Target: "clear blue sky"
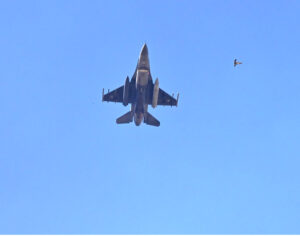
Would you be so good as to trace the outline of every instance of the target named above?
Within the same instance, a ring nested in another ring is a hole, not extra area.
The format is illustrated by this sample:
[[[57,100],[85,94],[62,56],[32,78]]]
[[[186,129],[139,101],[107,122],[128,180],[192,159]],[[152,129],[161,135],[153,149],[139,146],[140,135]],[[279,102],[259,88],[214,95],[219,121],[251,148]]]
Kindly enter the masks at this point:
[[[299,74],[300,32],[300,2],[296,0],[284,1],[65,1],[14,1],[2,1],[0,11],[0,233],[11,234],[157,234],[231,234],[300,233],[300,78]],[[152,78],[160,77],[160,87],[170,93],[179,91],[181,95],[178,108],[160,107],[149,111],[162,122],[159,128],[142,125],[138,128],[133,124],[119,126],[115,124],[115,119],[130,109],[119,104],[100,102],[102,87],[113,89],[123,84],[127,75],[132,76],[142,45],[146,42],[149,49]],[[233,69],[233,58],[239,58],[244,64]]]

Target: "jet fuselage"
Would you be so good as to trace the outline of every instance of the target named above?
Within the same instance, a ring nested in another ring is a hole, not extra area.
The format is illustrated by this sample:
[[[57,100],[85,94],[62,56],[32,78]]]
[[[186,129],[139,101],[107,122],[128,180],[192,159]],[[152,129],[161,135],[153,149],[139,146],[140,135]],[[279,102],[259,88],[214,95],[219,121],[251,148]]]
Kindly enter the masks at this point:
[[[148,54],[148,49],[146,45],[146,43],[143,47],[139,57],[137,68],[136,81],[136,103],[132,105],[132,110],[134,113],[134,121],[137,126],[139,126],[143,120],[146,112],[148,111],[148,104],[146,103],[146,99],[148,88],[149,81],[150,77],[150,66]]]

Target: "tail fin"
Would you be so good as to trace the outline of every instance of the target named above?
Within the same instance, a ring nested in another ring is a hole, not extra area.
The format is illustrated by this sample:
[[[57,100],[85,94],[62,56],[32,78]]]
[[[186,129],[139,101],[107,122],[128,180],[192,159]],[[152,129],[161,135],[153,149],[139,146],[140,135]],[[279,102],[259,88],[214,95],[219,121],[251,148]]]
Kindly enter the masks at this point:
[[[156,127],[160,126],[160,122],[154,117],[149,113],[147,111],[144,118],[144,123],[149,124],[147,125],[158,126]]]
[[[119,124],[129,123],[133,121],[133,112],[129,111],[129,112],[120,117],[116,120],[116,123]]]

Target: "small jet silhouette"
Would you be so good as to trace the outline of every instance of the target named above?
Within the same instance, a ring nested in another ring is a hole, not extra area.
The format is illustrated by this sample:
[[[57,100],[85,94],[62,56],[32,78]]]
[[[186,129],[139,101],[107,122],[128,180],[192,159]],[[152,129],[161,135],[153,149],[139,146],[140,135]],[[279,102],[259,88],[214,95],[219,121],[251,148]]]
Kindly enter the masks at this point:
[[[240,64],[241,64],[243,63],[236,60],[238,59],[234,59],[234,67],[235,67]]]

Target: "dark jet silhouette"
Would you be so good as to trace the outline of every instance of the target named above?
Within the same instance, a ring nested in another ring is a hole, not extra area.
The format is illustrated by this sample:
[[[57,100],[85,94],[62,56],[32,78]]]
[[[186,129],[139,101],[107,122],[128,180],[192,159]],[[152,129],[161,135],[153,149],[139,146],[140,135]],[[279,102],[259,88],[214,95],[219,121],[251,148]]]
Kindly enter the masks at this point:
[[[243,63],[236,60],[238,59],[234,59],[234,67],[235,67],[240,64],[241,64]]]
[[[103,88],[102,101],[113,102],[118,102],[123,103],[124,107],[131,103],[131,110],[127,113],[117,119],[116,122],[118,124],[129,123],[133,121],[133,118],[136,125],[139,126],[143,120],[148,125],[156,126],[160,126],[160,122],[148,112],[148,106],[150,103],[154,109],[158,105],[177,106],[178,102],[179,94],[177,95],[177,99],[171,96],[161,89],[159,87],[159,82],[157,78],[154,84],[152,78],[150,71],[150,67],[148,55],[148,49],[145,43],[140,54],[135,72],[130,81],[128,75],[124,85],[104,95],[104,90]]]

